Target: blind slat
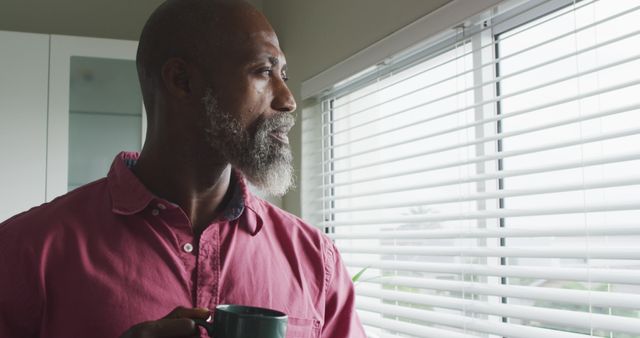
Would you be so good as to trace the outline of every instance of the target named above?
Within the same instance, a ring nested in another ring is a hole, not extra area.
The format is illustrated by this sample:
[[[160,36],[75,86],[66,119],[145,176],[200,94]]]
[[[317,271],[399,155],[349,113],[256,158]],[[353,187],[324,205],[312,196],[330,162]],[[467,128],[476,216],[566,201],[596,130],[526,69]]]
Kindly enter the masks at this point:
[[[529,216],[553,215],[583,213],[607,212],[614,211],[635,210],[640,209],[640,201],[633,202],[607,203],[596,203],[585,205],[568,206],[518,210],[503,209],[491,211],[483,211],[463,212],[424,216],[420,215],[416,216],[401,216],[390,218],[372,218],[368,219],[362,218],[351,221],[329,221],[321,224],[326,227],[349,226],[363,226],[381,224],[401,224],[469,220],[474,220],[494,218],[520,217]]]
[[[342,239],[433,239],[456,238],[502,238],[545,237],[562,237],[591,236],[631,236],[640,235],[640,224],[632,225],[607,224],[605,225],[579,225],[581,226],[562,224],[553,225],[541,224],[537,227],[517,227],[486,229],[470,229],[466,228],[450,229],[420,230],[373,231],[365,231],[345,233],[331,233],[326,235],[335,240]]]
[[[517,298],[558,303],[564,303],[595,307],[637,309],[640,302],[640,295],[636,294],[602,291],[530,286],[523,286],[449,280],[441,280],[429,278],[404,277],[396,276],[377,276],[372,278],[362,278],[358,285],[376,284],[388,287],[407,287],[420,289],[435,290],[480,295]]]
[[[444,196],[436,198],[424,199],[410,202],[415,205],[429,205],[470,201],[479,201],[489,199],[496,199],[510,197],[536,195],[583,190],[600,189],[636,185],[640,184],[640,176],[635,176],[626,178],[618,178],[568,184],[561,184],[540,188],[510,190],[506,189],[495,192],[489,192],[469,194],[460,194],[452,196]],[[366,207],[341,208],[329,209],[334,214],[338,214],[366,210],[376,210],[405,207],[407,206],[406,202],[377,204],[371,204]],[[368,196],[372,196],[376,194],[368,194]]]
[[[493,266],[474,264],[409,262],[405,261],[381,261],[345,259],[346,265],[352,267],[367,267],[395,271],[393,270],[446,274],[458,274],[487,276],[506,277],[529,278],[552,280],[612,283],[640,285],[640,271],[635,270],[594,268],[588,267],[583,268],[567,267],[525,266]]]
[[[582,258],[599,259],[609,259],[640,260],[640,250],[636,247],[596,247],[590,246],[587,254],[584,246],[572,248],[538,248],[516,247],[487,248],[451,247],[417,246],[400,246],[390,245],[386,246],[376,245],[363,246],[353,245],[340,249],[344,253],[409,255],[440,256],[464,256],[487,257],[519,257],[542,258]]]

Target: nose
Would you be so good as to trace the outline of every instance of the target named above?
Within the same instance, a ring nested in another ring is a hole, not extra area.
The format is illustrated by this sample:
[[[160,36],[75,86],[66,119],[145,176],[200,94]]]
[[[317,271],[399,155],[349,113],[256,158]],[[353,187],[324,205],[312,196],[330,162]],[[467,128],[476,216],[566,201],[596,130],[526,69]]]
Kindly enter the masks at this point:
[[[291,113],[295,111],[297,106],[293,95],[286,84],[282,79],[277,80],[279,81],[275,81],[274,96],[271,104],[271,108],[275,111],[284,112],[289,112]]]

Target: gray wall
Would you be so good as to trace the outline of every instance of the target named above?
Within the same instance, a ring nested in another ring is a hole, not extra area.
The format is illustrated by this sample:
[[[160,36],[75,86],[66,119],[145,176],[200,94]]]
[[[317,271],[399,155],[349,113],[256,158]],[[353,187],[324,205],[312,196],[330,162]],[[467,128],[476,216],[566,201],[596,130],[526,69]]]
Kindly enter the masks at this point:
[[[148,16],[164,0],[0,0],[0,30],[95,37],[134,40],[138,39],[141,30]],[[263,0],[248,0],[262,10]]]
[[[300,112],[304,104],[300,99],[300,88],[301,82],[317,74],[410,23],[449,2],[449,0],[295,0],[265,0],[264,10],[279,36],[281,45],[286,55],[289,66],[290,87],[296,96]],[[298,190],[293,190],[283,198],[283,208],[300,216],[300,194]],[[298,118],[298,125],[291,131],[290,138],[296,161],[296,168],[300,169],[300,122]],[[300,170],[296,170],[298,177]]]

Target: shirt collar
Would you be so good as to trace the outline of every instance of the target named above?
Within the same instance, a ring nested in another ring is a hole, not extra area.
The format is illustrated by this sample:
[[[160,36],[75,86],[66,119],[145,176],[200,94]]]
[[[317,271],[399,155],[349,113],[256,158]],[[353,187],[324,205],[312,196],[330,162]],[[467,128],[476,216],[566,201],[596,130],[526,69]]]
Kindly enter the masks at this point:
[[[123,215],[133,215],[145,209],[153,200],[158,198],[151,193],[134,174],[131,169],[139,157],[137,152],[121,152],[114,160],[107,177],[112,204],[112,212]],[[232,172],[231,189],[233,189],[231,198],[222,214],[223,219],[230,222],[237,220],[245,213],[246,221],[241,223],[245,225],[247,231],[254,236],[262,229],[263,221],[261,215],[265,212],[260,199],[252,194],[241,172],[234,169]]]
[[[138,158],[138,153],[132,152],[121,152],[114,160],[107,176],[108,184],[112,202],[112,211],[117,214],[128,215],[136,214],[146,208],[155,197],[140,181],[130,169]]]
[[[249,211],[245,213],[247,216],[246,226],[249,233],[254,236],[262,229],[263,224],[263,220],[262,216],[265,212],[262,202],[259,198],[252,194],[240,170],[234,169],[231,174],[235,177],[235,186],[238,190],[241,196],[241,200],[243,201],[243,206]],[[229,205],[233,205],[233,203],[229,203]]]

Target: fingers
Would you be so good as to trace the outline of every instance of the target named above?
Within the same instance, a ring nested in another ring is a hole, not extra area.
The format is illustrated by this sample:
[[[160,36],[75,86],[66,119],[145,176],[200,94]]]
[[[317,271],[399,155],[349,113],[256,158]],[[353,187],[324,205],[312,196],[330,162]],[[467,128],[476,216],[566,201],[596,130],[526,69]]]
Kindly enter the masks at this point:
[[[199,334],[194,321],[188,318],[166,318],[152,322],[145,328],[146,334],[148,334],[143,337],[166,338],[189,337]]]
[[[163,318],[182,318],[203,319],[207,319],[211,314],[210,310],[203,308],[193,308],[177,307],[166,316]]]
[[[144,322],[136,325],[131,328],[119,338],[183,338],[198,337],[198,331],[193,320],[186,318],[168,318],[155,321]]]
[[[202,308],[193,308],[177,307],[166,316],[160,320],[144,322],[136,325],[131,328],[120,337],[123,338],[184,338],[199,337],[199,330],[195,324],[194,319],[206,320],[210,315],[210,310]]]

